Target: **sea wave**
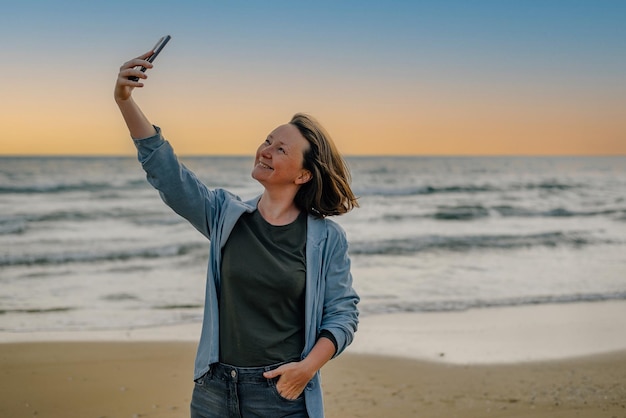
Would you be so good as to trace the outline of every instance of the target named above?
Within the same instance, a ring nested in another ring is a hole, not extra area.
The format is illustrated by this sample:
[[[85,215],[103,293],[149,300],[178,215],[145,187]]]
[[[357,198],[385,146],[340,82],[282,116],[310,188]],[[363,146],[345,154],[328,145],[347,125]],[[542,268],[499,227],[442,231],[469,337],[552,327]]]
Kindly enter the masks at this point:
[[[454,236],[442,235],[428,235],[396,239],[365,241],[355,241],[350,243],[350,253],[356,255],[408,255],[421,252],[436,251],[452,251],[459,252],[488,249],[513,249],[533,247],[554,247],[561,246],[580,247],[599,244],[615,244],[612,240],[596,238],[585,232],[573,231],[567,232],[557,231],[533,234],[521,235],[502,234],[476,235],[458,235]]]
[[[23,221],[20,220],[12,221],[0,219],[0,235],[21,234],[25,232],[27,228],[27,224]]]
[[[115,208],[107,210],[60,210],[47,212],[35,213],[14,214],[0,217],[0,235],[21,234],[27,231],[31,223],[46,222],[82,222],[99,221],[107,219],[123,220],[138,225],[171,225],[185,222],[182,218],[170,212],[164,213],[161,211],[137,210],[121,208]]]
[[[525,190],[562,191],[589,187],[582,184],[576,183],[569,183],[554,181],[540,181],[542,182],[514,183],[496,186],[491,184],[461,184],[441,186],[426,185],[418,186],[355,186],[355,195],[360,196],[406,196],[423,195],[446,194],[465,194],[488,193],[502,193],[523,191]]]
[[[5,194],[54,194],[72,192],[100,192],[105,191],[128,190],[147,187],[147,181],[144,179],[133,179],[117,183],[106,181],[92,181],[64,182],[34,183],[6,185],[0,185],[0,195]]]
[[[586,217],[601,216],[626,215],[626,208],[596,209],[598,210],[573,210],[561,207],[559,207],[547,210],[534,210],[522,207],[506,206],[495,206],[491,209],[500,216],[523,217]]]
[[[463,311],[471,309],[482,308],[512,307],[519,306],[555,304],[564,304],[586,302],[595,302],[615,300],[626,300],[626,291],[619,292],[595,293],[582,293],[555,295],[541,295],[494,299],[472,299],[456,300],[420,301],[392,301],[370,302],[366,295],[362,295],[362,302],[359,310],[364,314],[427,312],[446,312]]]
[[[35,265],[55,265],[73,263],[83,263],[137,259],[168,257],[175,257],[201,251],[206,248],[206,244],[190,243],[155,247],[124,250],[96,251],[80,251],[65,253],[28,254],[0,255],[0,266]]]
[[[16,314],[14,313],[22,314],[26,313],[27,314],[40,314],[51,313],[66,312],[71,311],[76,309],[72,307],[53,307],[51,308],[31,308],[9,309],[0,309],[0,314]]]
[[[386,214],[381,217],[381,221],[401,221],[409,219],[424,218],[447,221],[463,221],[494,217],[540,218],[596,217],[602,217],[600,216],[612,217],[616,220],[622,220],[626,218],[626,208],[617,208],[590,210],[576,210],[560,207],[544,210],[537,210],[519,206],[503,205],[490,206],[480,205],[443,205],[438,207],[435,211],[423,214]]]
[[[487,185],[482,186],[476,185],[453,185],[451,186],[418,186],[396,187],[380,187],[382,186],[355,187],[355,194],[360,197],[367,196],[388,196],[392,197],[403,196],[426,195],[448,193],[467,193],[469,194],[485,192],[496,192],[500,190],[495,187]]]
[[[81,183],[67,184],[34,184],[6,186],[0,186],[0,194],[24,194],[47,193],[57,193],[81,191],[90,191],[88,192],[99,191],[109,189],[112,187],[110,183],[102,182],[79,182]]]

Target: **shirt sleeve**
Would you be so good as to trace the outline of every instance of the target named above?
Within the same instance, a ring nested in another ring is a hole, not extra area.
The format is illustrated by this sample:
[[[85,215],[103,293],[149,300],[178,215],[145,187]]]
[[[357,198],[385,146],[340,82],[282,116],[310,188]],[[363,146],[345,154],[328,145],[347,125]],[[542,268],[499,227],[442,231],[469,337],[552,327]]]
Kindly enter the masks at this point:
[[[213,190],[209,190],[184,164],[180,163],[170,143],[164,139],[160,127],[154,126],[156,131],[154,136],[142,139],[133,139],[138,152],[138,158],[145,172],[149,183],[158,190],[163,201],[178,214],[189,221],[195,228],[208,238],[210,238],[211,222],[215,219],[216,203],[216,194]]]
[[[336,356],[342,353],[347,346],[351,344],[358,327],[358,318],[359,312],[357,306],[360,298],[352,286],[352,276],[350,270],[351,263],[348,253],[348,246],[344,231],[338,225],[329,223],[334,228],[332,243],[325,249],[324,258],[328,266],[326,272],[323,314],[319,330],[326,330],[334,336],[337,346]]]

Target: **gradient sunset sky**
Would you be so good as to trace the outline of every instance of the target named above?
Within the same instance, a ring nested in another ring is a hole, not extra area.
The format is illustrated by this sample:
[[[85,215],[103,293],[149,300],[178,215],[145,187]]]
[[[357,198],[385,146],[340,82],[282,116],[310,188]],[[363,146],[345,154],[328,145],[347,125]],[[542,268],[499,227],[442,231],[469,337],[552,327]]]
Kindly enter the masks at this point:
[[[135,98],[152,122],[160,126],[179,154],[251,154],[270,131],[300,111],[314,115],[327,127],[342,152],[349,155],[626,155],[626,1],[587,0],[453,1],[183,1],[24,1],[3,3],[0,21],[2,44],[2,72],[0,94],[0,154],[133,155],[134,149],[111,93],[120,64],[150,49],[161,35],[172,34],[172,40],[157,60],[144,89],[135,91]]]

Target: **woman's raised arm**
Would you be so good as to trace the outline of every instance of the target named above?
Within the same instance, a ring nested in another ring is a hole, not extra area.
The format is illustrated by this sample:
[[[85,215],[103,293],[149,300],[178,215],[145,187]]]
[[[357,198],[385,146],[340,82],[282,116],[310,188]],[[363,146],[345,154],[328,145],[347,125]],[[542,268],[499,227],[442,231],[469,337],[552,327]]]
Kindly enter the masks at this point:
[[[154,52],[150,51],[123,64],[120,68],[116,82],[114,92],[114,97],[129,130],[130,134],[133,139],[141,139],[150,137],[156,135],[156,130],[133,99],[132,92],[135,88],[140,88],[145,85],[140,81],[133,81],[128,78],[130,76],[137,76],[140,80],[148,78],[145,72],[140,71],[138,67],[143,66],[148,69],[153,67],[153,64],[145,60]]]

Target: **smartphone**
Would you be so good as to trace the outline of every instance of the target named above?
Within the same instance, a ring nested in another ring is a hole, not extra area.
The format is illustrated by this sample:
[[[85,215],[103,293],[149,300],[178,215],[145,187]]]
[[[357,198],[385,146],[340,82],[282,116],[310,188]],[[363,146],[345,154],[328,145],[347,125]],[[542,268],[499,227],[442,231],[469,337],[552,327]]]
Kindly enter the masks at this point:
[[[160,38],[152,50],[153,54],[147,58],[148,62],[152,63],[171,38],[170,34]],[[128,79],[134,81],[138,81],[140,77],[133,76],[129,76]],[[142,66],[139,71],[145,72],[147,67]]]

